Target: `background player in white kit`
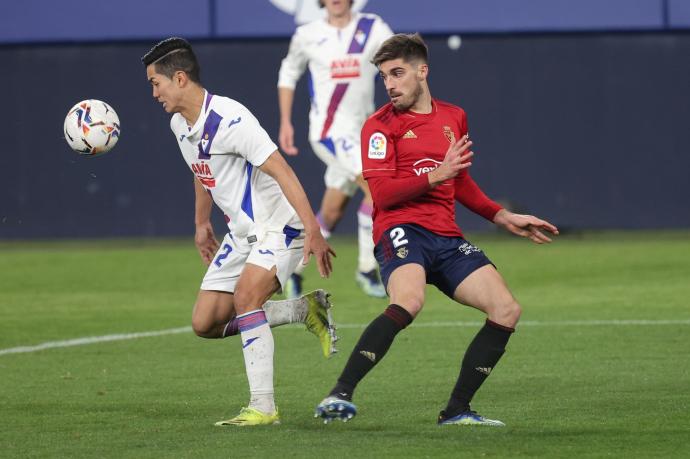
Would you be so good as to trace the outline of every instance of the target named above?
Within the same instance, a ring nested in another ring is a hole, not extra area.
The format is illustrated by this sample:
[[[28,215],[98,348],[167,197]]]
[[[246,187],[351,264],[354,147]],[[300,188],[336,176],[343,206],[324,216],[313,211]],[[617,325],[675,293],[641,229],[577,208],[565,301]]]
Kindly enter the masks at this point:
[[[370,61],[382,42],[392,35],[390,28],[377,15],[351,12],[352,0],[320,0],[320,5],[326,8],[328,16],[297,28],[292,38],[287,56],[283,59],[279,73],[278,88],[281,120],[279,138],[281,148],[287,155],[296,155],[298,151],[294,144],[294,131],[291,119],[295,85],[305,70],[309,66],[311,101],[309,138],[312,149],[327,165],[325,177],[326,189],[317,218],[326,237],[342,217],[345,207],[358,188],[362,189],[364,197],[358,211],[358,229],[359,251],[357,282],[368,295],[385,298],[386,293],[378,275],[376,259],[373,254],[372,223],[372,201],[368,187],[362,176],[362,166],[359,151],[361,127],[374,108],[374,89],[377,70]],[[301,293],[301,269],[299,268],[288,284],[288,296],[296,296]]]
[[[153,95],[172,116],[171,126],[183,156],[195,176],[195,222],[197,227],[195,241],[202,257],[210,265],[202,283],[194,309],[192,323],[194,331],[201,337],[220,338],[239,332],[241,336],[246,370],[250,391],[250,404],[234,418],[216,425],[246,425],[273,424],[279,421],[273,395],[273,363],[274,343],[270,325],[303,319],[307,312],[318,314],[312,327],[318,327],[328,354],[334,338],[325,313],[329,305],[324,291],[301,301],[268,302],[265,312],[262,306],[281,287],[302,259],[306,263],[310,255],[314,253],[320,274],[324,277],[330,275],[332,250],[325,241],[300,183],[265,131],[247,108],[232,99],[210,94],[200,84],[198,63],[189,43],[179,38],[170,38],[157,44],[141,59],[146,66],[147,78],[153,87]],[[225,214],[229,230],[218,249],[210,221],[213,200]]]

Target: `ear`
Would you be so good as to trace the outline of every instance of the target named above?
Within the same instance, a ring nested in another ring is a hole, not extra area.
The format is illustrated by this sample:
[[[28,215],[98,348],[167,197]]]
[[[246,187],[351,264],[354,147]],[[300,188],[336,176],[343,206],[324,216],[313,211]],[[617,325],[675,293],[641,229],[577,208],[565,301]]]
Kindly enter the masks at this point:
[[[423,63],[418,66],[417,72],[417,76],[420,81],[424,80],[428,77],[429,69],[428,64],[424,63]]]
[[[176,71],[173,76],[173,80],[177,86],[181,88],[186,86],[189,80],[189,79],[186,73],[182,71]]]

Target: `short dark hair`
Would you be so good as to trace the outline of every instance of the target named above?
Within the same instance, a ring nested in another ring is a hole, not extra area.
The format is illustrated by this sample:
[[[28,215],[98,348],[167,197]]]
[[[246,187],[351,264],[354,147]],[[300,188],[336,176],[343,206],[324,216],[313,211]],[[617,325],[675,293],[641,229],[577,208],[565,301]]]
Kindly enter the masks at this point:
[[[325,6],[325,4],[323,0],[318,0],[318,4],[320,8],[324,8]],[[354,0],[350,0],[350,7],[352,7],[354,2]]]
[[[419,33],[413,34],[396,34],[386,40],[380,47],[374,56],[371,62],[378,67],[384,62],[396,59],[401,58],[406,62],[417,61],[428,63],[428,50],[427,46]]]
[[[193,82],[200,83],[200,66],[189,42],[183,38],[175,37],[171,37],[161,41],[152,47],[153,48],[141,58],[143,64],[147,66],[154,64],[156,72],[164,75],[171,79],[176,71],[184,71]]]

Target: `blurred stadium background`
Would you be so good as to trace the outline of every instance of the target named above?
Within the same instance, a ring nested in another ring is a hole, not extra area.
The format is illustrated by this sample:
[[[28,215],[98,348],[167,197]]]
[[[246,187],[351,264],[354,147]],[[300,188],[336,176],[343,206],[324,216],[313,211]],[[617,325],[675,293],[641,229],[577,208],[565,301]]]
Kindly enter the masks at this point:
[[[537,213],[566,228],[689,228],[690,162],[686,138],[690,107],[690,3],[686,0],[570,0],[488,1],[433,0],[420,7],[416,0],[369,0],[363,9],[380,14],[397,32],[422,31],[430,46],[433,95],[466,108],[478,157],[473,174],[492,197],[509,201],[516,208]],[[177,34],[192,39],[201,62],[203,83],[210,91],[236,98],[252,109],[269,133],[277,138],[279,120],[276,89],[277,71],[295,25],[293,17],[282,10],[309,2],[276,0],[249,1],[121,0],[115,7],[105,2],[60,1],[26,0],[6,3],[0,21],[0,86],[6,89],[0,121],[6,132],[0,163],[0,238],[26,238],[188,235],[192,228],[191,179],[168,128],[168,117],[152,99],[139,58],[160,38]],[[72,154],[63,142],[61,128],[64,115],[75,102],[96,97],[113,105],[120,117],[124,131],[115,152],[89,161]],[[309,150],[307,136],[308,97],[304,78],[297,94],[294,118],[301,155],[290,160],[317,207],[321,195],[323,166]],[[489,228],[480,218],[461,212],[462,226],[472,231]],[[353,205],[338,232],[354,233]],[[448,47],[449,34],[461,37],[461,46],[455,50]],[[386,102],[383,91],[378,91],[378,103]]]
[[[690,367],[688,363],[690,212],[688,121],[690,117],[690,9],[689,0],[355,0],[355,7],[379,14],[398,32],[422,32],[430,46],[432,95],[466,108],[477,155],[472,174],[489,195],[517,209],[547,218],[566,231],[555,245],[537,248],[524,241],[489,233],[489,224],[461,209],[457,221],[494,259],[525,308],[525,322],[479,400],[486,414],[506,420],[510,428],[501,432],[440,432],[432,422],[454,379],[460,352],[471,338],[481,317],[428,289],[428,307],[362,389],[363,414],[356,424],[322,427],[310,418],[310,411],[337,375],[363,326],[386,305],[355,292],[354,205],[339,226],[334,244],[339,253],[334,277],[321,283],[309,267],[306,287],[324,286],[335,294],[343,354],[326,362],[314,361],[316,346],[308,335],[289,327],[277,334],[277,387],[284,423],[279,429],[228,433],[212,430],[210,423],[245,402],[246,386],[238,343],[201,341],[185,328],[203,270],[193,247],[193,181],[168,127],[168,117],[153,99],[139,58],[157,41],[173,34],[191,39],[200,60],[204,87],[247,104],[274,139],[278,134],[277,73],[296,23],[319,13],[314,0],[120,0],[116,2],[26,0],[2,2],[0,33],[3,144],[0,169],[0,457],[309,457],[444,456],[535,457],[641,456],[688,457]],[[65,114],[75,102],[88,98],[104,99],[117,110],[124,130],[116,149],[101,158],[81,158],[68,149],[61,132]],[[307,146],[308,88],[300,82],[293,118],[300,155],[290,160],[316,208],[321,198],[323,167]],[[161,337],[28,353],[21,347],[85,337],[164,330]],[[387,101],[379,87],[377,104]]]

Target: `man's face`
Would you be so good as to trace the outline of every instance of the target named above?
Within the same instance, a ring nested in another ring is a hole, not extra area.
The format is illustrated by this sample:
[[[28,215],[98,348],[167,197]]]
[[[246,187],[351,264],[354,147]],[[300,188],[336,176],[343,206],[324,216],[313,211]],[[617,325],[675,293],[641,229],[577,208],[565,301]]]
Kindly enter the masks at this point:
[[[392,103],[397,110],[402,111],[407,110],[415,104],[423,91],[422,82],[426,77],[428,67],[424,64],[408,63],[401,58],[392,60],[383,62],[379,66],[379,71],[385,85],[388,94]]]
[[[330,16],[340,17],[346,14],[350,11],[351,5],[351,0],[323,0],[324,5],[327,11]]]
[[[171,79],[164,75],[156,72],[155,65],[152,64],[146,67],[147,77],[153,89],[153,96],[157,101],[163,105],[164,110],[168,113],[174,113],[178,111],[178,107],[181,96],[181,91],[179,85],[175,76]]]

